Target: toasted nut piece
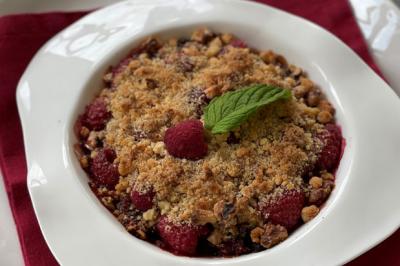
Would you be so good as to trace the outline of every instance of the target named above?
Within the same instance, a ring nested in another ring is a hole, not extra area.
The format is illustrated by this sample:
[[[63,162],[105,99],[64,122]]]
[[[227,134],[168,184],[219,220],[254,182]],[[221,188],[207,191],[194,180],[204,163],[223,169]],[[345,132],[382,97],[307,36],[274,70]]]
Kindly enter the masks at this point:
[[[303,97],[308,93],[309,89],[302,85],[299,85],[293,88],[294,97],[295,96],[297,98],[301,98]]]
[[[129,180],[126,178],[121,178],[119,182],[115,187],[115,190],[120,193],[122,192],[126,192],[128,187],[129,187]]]
[[[222,45],[222,44],[221,40],[217,37],[210,42],[210,43],[208,48],[206,52],[206,56],[208,57],[212,57],[218,54],[221,49]]]
[[[193,215],[192,219],[195,223],[203,225],[209,223],[213,224],[217,222],[217,218],[216,217],[212,211],[199,209]]]
[[[333,117],[331,113],[327,111],[323,111],[319,112],[319,113],[317,117],[318,122],[323,123],[321,124],[325,124],[328,123],[332,121]]]
[[[313,107],[317,106],[320,100],[321,92],[318,90],[312,90],[308,93],[307,98],[307,104],[312,107]]]
[[[272,64],[275,63],[276,58],[276,54],[271,51],[264,51],[260,53],[260,56],[263,61],[268,64]]]
[[[302,74],[302,70],[301,68],[294,65],[289,65],[289,69],[291,72],[291,76],[296,77],[297,77]]]
[[[277,55],[275,59],[276,63],[281,66],[283,67],[287,67],[288,64],[286,58],[281,55]]]
[[[153,208],[151,209],[150,209],[143,213],[143,219],[146,221],[152,221],[156,219],[157,215],[157,213],[155,209]]]
[[[323,182],[322,178],[315,176],[314,176],[309,180],[309,184],[314,188],[318,188],[322,187]]]
[[[165,145],[164,142],[158,141],[160,142],[155,143],[155,144],[152,150],[153,150],[154,153],[160,155],[165,155],[166,151],[165,149]]]
[[[310,79],[306,78],[302,78],[304,77],[300,78],[300,81],[301,85],[305,87],[310,90],[311,89],[314,87],[314,84]]]
[[[326,172],[327,173],[324,173],[320,176],[325,180],[334,180],[335,178],[333,174]]]
[[[169,202],[165,201],[159,201],[158,204],[158,206],[161,211],[161,213],[162,215],[168,212],[169,211],[171,206]]]
[[[263,235],[262,235],[260,239],[260,243],[263,247],[268,248],[270,248],[278,244],[284,240],[288,237],[288,233],[285,227],[284,227],[280,225],[268,224],[264,226],[265,230]]]
[[[203,43],[207,42],[213,35],[213,34],[209,29],[205,28],[199,28],[192,33],[191,40],[198,42]]]
[[[319,205],[320,204],[329,196],[330,192],[329,188],[319,188],[317,189],[312,189],[310,192],[309,199],[307,200],[311,203]]]
[[[250,233],[250,235],[252,242],[256,243],[260,243],[261,237],[264,233],[265,231],[264,229],[260,227],[257,227],[253,229]]]
[[[333,115],[335,112],[335,110],[331,103],[324,99],[320,100],[320,101],[318,105],[318,108],[322,111],[327,111]]]
[[[83,126],[82,126],[79,133],[81,137],[86,138],[89,136],[90,130],[87,128]]]
[[[302,209],[301,214],[302,219],[305,223],[309,221],[315,217],[319,212],[319,208],[317,206],[313,205],[309,206]]]
[[[82,168],[86,168],[90,165],[89,164],[88,156],[84,155],[85,156],[82,156],[79,160],[82,167]]]
[[[234,35],[225,33],[221,35],[221,39],[224,44],[227,44],[231,42],[233,38],[233,36]]]

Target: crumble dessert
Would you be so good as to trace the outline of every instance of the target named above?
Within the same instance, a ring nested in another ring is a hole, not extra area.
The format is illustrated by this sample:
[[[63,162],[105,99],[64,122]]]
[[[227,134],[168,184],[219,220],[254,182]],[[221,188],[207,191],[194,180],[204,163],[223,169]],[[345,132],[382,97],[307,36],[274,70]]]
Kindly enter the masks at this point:
[[[343,138],[334,118],[335,110],[319,89],[299,67],[289,64],[284,57],[271,51],[258,51],[247,46],[245,42],[230,34],[217,34],[203,27],[194,31],[190,38],[169,39],[163,42],[151,36],[131,51],[129,55],[104,75],[104,86],[100,93],[77,119],[75,130],[78,140],[75,150],[82,167],[88,174],[90,187],[103,204],[131,234],[176,254],[190,256],[236,256],[268,249],[282,242],[297,228],[315,217],[334,187],[334,173],[340,160]]]

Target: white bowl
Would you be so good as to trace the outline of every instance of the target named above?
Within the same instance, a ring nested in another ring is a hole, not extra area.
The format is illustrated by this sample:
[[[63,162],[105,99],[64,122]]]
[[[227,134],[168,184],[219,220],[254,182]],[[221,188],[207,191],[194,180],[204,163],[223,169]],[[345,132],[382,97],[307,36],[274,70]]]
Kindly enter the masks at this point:
[[[75,23],[50,40],[35,56],[20,81],[17,92],[17,100],[23,128],[28,167],[28,187],[39,223],[48,245],[61,265],[66,265],[181,265],[336,265],[346,262],[380,242],[400,226],[400,101],[392,91],[356,54],[330,33],[305,20],[267,6],[241,1],[184,0],[162,1],[139,0],[119,3],[94,12]],[[282,54],[292,63],[304,68],[315,82],[320,85],[337,110],[337,119],[342,128],[347,144],[337,175],[337,186],[320,214],[310,222],[302,226],[285,241],[272,249],[234,258],[192,258],[175,256],[130,235],[99,202],[87,186],[87,178],[75,158],[72,147],[75,141],[72,128],[77,115],[99,90],[102,75],[109,65],[117,62],[142,38],[151,34],[182,36],[200,25],[206,25],[216,31],[234,33],[252,46],[261,49],[272,49]]]

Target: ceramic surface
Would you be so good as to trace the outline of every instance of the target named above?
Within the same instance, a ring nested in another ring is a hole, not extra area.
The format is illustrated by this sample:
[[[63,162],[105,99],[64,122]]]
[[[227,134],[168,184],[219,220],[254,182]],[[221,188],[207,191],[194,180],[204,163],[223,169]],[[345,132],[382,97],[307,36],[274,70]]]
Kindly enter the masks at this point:
[[[400,221],[400,208],[398,204],[400,192],[400,166],[394,160],[400,157],[400,124],[390,122],[400,120],[400,101],[383,81],[347,47],[330,33],[307,21],[269,7],[247,2],[235,1],[181,0],[167,1],[142,1],[123,2],[92,13],[63,31],[48,42],[34,58],[20,81],[17,92],[18,104],[23,127],[28,165],[28,187],[42,231],[52,252],[62,265],[123,265],[138,262],[143,265],[292,265],[335,265],[345,262],[374,245],[398,228]],[[264,252],[228,259],[199,259],[174,256],[129,235],[98,201],[88,188],[86,176],[80,168],[72,151],[74,140],[72,126],[77,115],[97,92],[101,75],[109,65],[117,62],[137,41],[150,34],[165,36],[186,34],[198,25],[207,25],[215,30],[233,32],[253,46],[262,49],[271,48],[285,55],[289,61],[303,67],[322,88],[336,107],[338,121],[348,142],[337,175],[337,187],[318,217],[302,227],[281,244]],[[39,121],[47,121],[47,130],[43,131]],[[45,138],[48,148],[44,149],[42,143]]]
[[[399,9],[389,0],[350,0],[358,23],[361,28],[376,62],[395,91],[400,92],[400,77],[397,73],[400,68],[400,61],[398,57],[400,56],[400,22],[399,24],[400,13]],[[43,12],[56,10],[65,11],[91,9],[110,4],[119,1],[113,0],[89,0],[85,1],[71,0],[62,0],[58,1],[48,0],[0,0],[0,15],[27,12]],[[2,217],[2,222],[0,225],[0,265],[16,266],[23,265],[23,261],[12,216],[9,207],[3,184],[4,183],[0,182],[0,217]],[[373,43],[385,43],[377,49]],[[374,41],[378,38],[381,41]]]

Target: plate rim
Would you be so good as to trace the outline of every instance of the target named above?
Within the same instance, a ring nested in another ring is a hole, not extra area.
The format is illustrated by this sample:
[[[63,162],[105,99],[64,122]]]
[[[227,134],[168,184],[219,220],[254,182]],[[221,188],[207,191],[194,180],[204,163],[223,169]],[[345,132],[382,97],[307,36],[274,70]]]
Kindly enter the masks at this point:
[[[88,16],[88,15],[77,21],[59,33],[46,43],[37,53],[30,63],[21,79],[21,80],[17,88],[17,98],[18,108],[21,120],[23,126],[24,138],[24,143],[27,148],[29,139],[26,137],[29,130],[25,127],[27,127],[26,118],[24,120],[24,114],[20,111],[24,108],[21,97],[21,92],[23,85],[30,70],[36,64],[37,58],[41,56],[45,48],[53,41],[70,29],[75,25],[82,23],[82,20]],[[257,5],[258,8],[263,8],[275,10],[279,13],[284,13],[290,16],[299,18],[304,22],[315,28],[319,31],[321,30],[333,37],[342,45],[344,44],[335,36],[331,34],[324,29],[317,25],[300,17],[293,15],[281,10],[268,6],[263,5],[256,3],[250,2],[246,2],[246,4],[253,5]],[[37,214],[37,210],[36,204],[32,190],[32,187],[28,184],[29,191],[34,207],[36,216]],[[102,8],[99,10],[89,14],[89,16],[93,14],[109,8],[113,6],[121,5],[122,3],[133,2],[138,2],[136,1],[125,1],[125,2],[113,4],[113,5]],[[349,258],[344,262],[346,262],[350,260],[369,249],[378,243],[374,243],[376,244],[371,244],[363,250],[353,256]],[[26,153],[28,165],[33,160],[30,157],[30,152],[26,148]],[[384,241],[383,240],[397,229],[399,226],[398,224],[397,227],[383,237],[381,239],[379,242]],[[382,80],[373,73],[380,81],[383,87],[390,88]],[[369,69],[369,67],[357,56],[358,60],[365,66]],[[242,4],[244,3],[241,1],[235,0],[230,2],[234,2]],[[57,259],[56,252],[52,250],[51,245],[49,247]],[[42,228],[42,223],[39,224],[43,233],[46,230]],[[228,3],[228,1],[221,0],[218,2],[224,2]],[[30,168],[28,175],[32,173]],[[227,262],[231,262],[231,260],[226,260]],[[346,49],[351,49],[346,46]],[[391,91],[393,95],[392,96],[396,95]],[[36,218],[40,221],[39,217]],[[47,243],[46,233],[45,236]]]

